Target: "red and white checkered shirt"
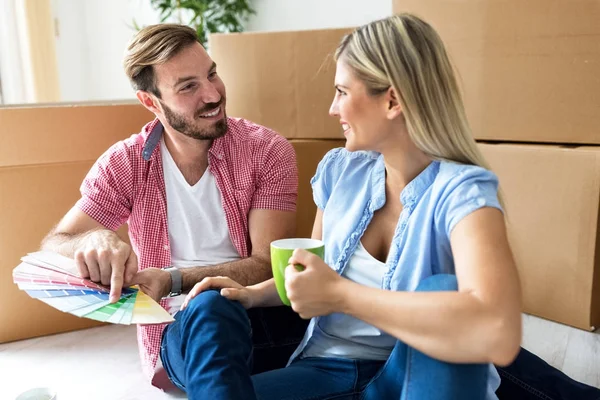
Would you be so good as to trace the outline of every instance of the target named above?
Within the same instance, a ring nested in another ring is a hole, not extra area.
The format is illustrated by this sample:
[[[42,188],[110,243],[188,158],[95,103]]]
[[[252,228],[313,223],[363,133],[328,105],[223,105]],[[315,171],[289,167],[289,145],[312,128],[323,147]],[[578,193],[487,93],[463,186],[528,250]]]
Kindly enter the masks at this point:
[[[163,126],[157,119],[145,125],[142,132],[115,144],[99,158],[89,172],[81,186],[82,197],[76,204],[81,210],[109,229],[115,230],[128,221],[130,239],[134,250],[139,257],[139,270],[151,267],[165,268],[171,265],[171,255],[168,231],[166,193],[159,142],[163,132]],[[271,130],[242,119],[228,118],[228,131],[224,136],[215,140],[209,150],[209,168],[222,195],[222,202],[232,242],[242,258],[251,255],[251,243],[249,238],[248,215],[251,208],[295,211],[296,207],[298,173],[294,149],[288,141]],[[159,355],[160,342],[164,325],[138,325],[138,342],[143,369],[149,379],[153,376]],[[165,308],[166,302],[162,301],[161,305]]]

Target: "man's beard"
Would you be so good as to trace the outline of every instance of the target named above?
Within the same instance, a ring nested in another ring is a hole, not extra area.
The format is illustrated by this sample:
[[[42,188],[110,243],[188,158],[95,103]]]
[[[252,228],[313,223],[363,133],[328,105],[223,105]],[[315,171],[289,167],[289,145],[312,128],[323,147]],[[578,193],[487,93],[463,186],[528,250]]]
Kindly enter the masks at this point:
[[[219,103],[211,103],[206,105],[203,109],[196,112],[194,116],[194,120],[190,121],[186,116],[176,113],[165,104],[161,102],[168,123],[176,130],[189,137],[199,140],[206,140],[215,139],[224,136],[227,131],[227,118],[225,114],[225,110],[223,110],[224,117],[220,120],[216,122],[212,126],[204,128],[197,128],[194,123],[201,118],[200,115],[223,105],[222,101]]]

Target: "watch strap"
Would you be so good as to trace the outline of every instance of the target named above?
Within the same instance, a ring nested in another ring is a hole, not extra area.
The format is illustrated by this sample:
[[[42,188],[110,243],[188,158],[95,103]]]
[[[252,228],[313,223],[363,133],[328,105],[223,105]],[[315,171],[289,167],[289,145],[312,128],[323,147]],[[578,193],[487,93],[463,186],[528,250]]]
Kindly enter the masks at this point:
[[[174,267],[170,267],[165,269],[165,271],[169,272],[171,276],[171,287],[169,297],[179,296],[182,292],[182,275],[180,270]]]

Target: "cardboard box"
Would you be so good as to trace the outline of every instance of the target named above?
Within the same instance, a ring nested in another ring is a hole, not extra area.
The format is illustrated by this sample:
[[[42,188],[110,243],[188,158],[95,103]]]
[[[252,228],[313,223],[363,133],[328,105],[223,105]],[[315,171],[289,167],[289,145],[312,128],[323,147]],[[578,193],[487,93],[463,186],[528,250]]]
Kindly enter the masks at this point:
[[[12,282],[12,270],[19,264],[21,256],[38,249],[42,239],[79,198],[79,186],[92,164],[110,145],[139,131],[144,124],[153,118],[141,105],[123,104],[119,105],[99,105],[24,107],[0,108],[0,186],[0,343],[100,325],[99,323],[60,312],[29,296]],[[124,229],[119,232],[126,238]]]
[[[444,41],[459,74],[469,117],[476,140],[558,143],[600,144],[600,1],[593,0],[393,0],[393,12],[412,12],[432,24]]]
[[[481,149],[499,178],[506,202],[509,237],[519,270],[523,291],[525,312],[582,329],[593,330],[600,326],[600,238],[598,234],[600,195],[600,147],[566,147],[542,145],[480,144]]]
[[[248,119],[271,128],[288,138],[319,139],[338,139],[341,128],[337,119],[329,116],[328,112],[335,93],[334,86],[335,65],[332,57],[343,35],[351,31],[351,29],[321,30],[288,32],[258,33],[214,34],[210,36],[210,45],[211,55],[218,66],[218,71],[227,88],[227,111],[229,115]]]
[[[93,162],[83,162],[53,164],[41,166],[32,166],[0,168],[0,269],[0,333],[0,343],[99,325],[96,321],[76,317],[56,310],[40,301],[31,298],[14,284],[12,278],[12,271],[19,263],[20,257],[39,248],[40,242],[49,231],[74,204],[79,195],[78,187]]]
[[[296,220],[297,222],[296,237],[310,238],[316,213],[316,206],[313,199],[310,180],[315,174],[318,164],[328,151],[337,147],[344,147],[346,140],[290,140],[294,147],[296,154],[299,172],[299,182],[297,206],[297,215]]]
[[[20,257],[38,248],[41,240],[79,198],[79,186],[92,164],[110,145],[140,130],[141,126],[153,117],[140,106],[128,104],[120,105],[31,107],[27,108],[0,108],[0,126],[4,127],[0,134],[4,145],[0,149],[0,255],[0,327],[0,343],[95,326],[99,323],[60,312],[28,296],[12,282],[12,270],[19,262]],[[297,228],[297,236],[310,237],[316,210],[309,181],[314,174],[319,161],[331,148],[344,146],[344,140],[292,140],[299,166],[299,190]],[[126,230],[121,228],[120,233],[126,240]]]
[[[0,139],[3,143],[0,147],[0,167],[78,161],[95,160],[114,143],[140,131],[144,124],[154,119],[154,115],[138,103],[125,103],[116,105],[107,104],[87,105],[83,104],[0,108]]]

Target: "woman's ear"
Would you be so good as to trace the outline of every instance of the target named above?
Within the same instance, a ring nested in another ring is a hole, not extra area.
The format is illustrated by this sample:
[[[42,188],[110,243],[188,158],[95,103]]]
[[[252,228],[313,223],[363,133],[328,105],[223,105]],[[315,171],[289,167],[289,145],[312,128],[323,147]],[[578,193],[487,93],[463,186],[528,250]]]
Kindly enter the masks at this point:
[[[390,86],[387,90],[384,95],[385,99],[386,113],[387,118],[392,120],[403,114],[402,113],[402,107],[400,103],[399,98],[394,88]]]

